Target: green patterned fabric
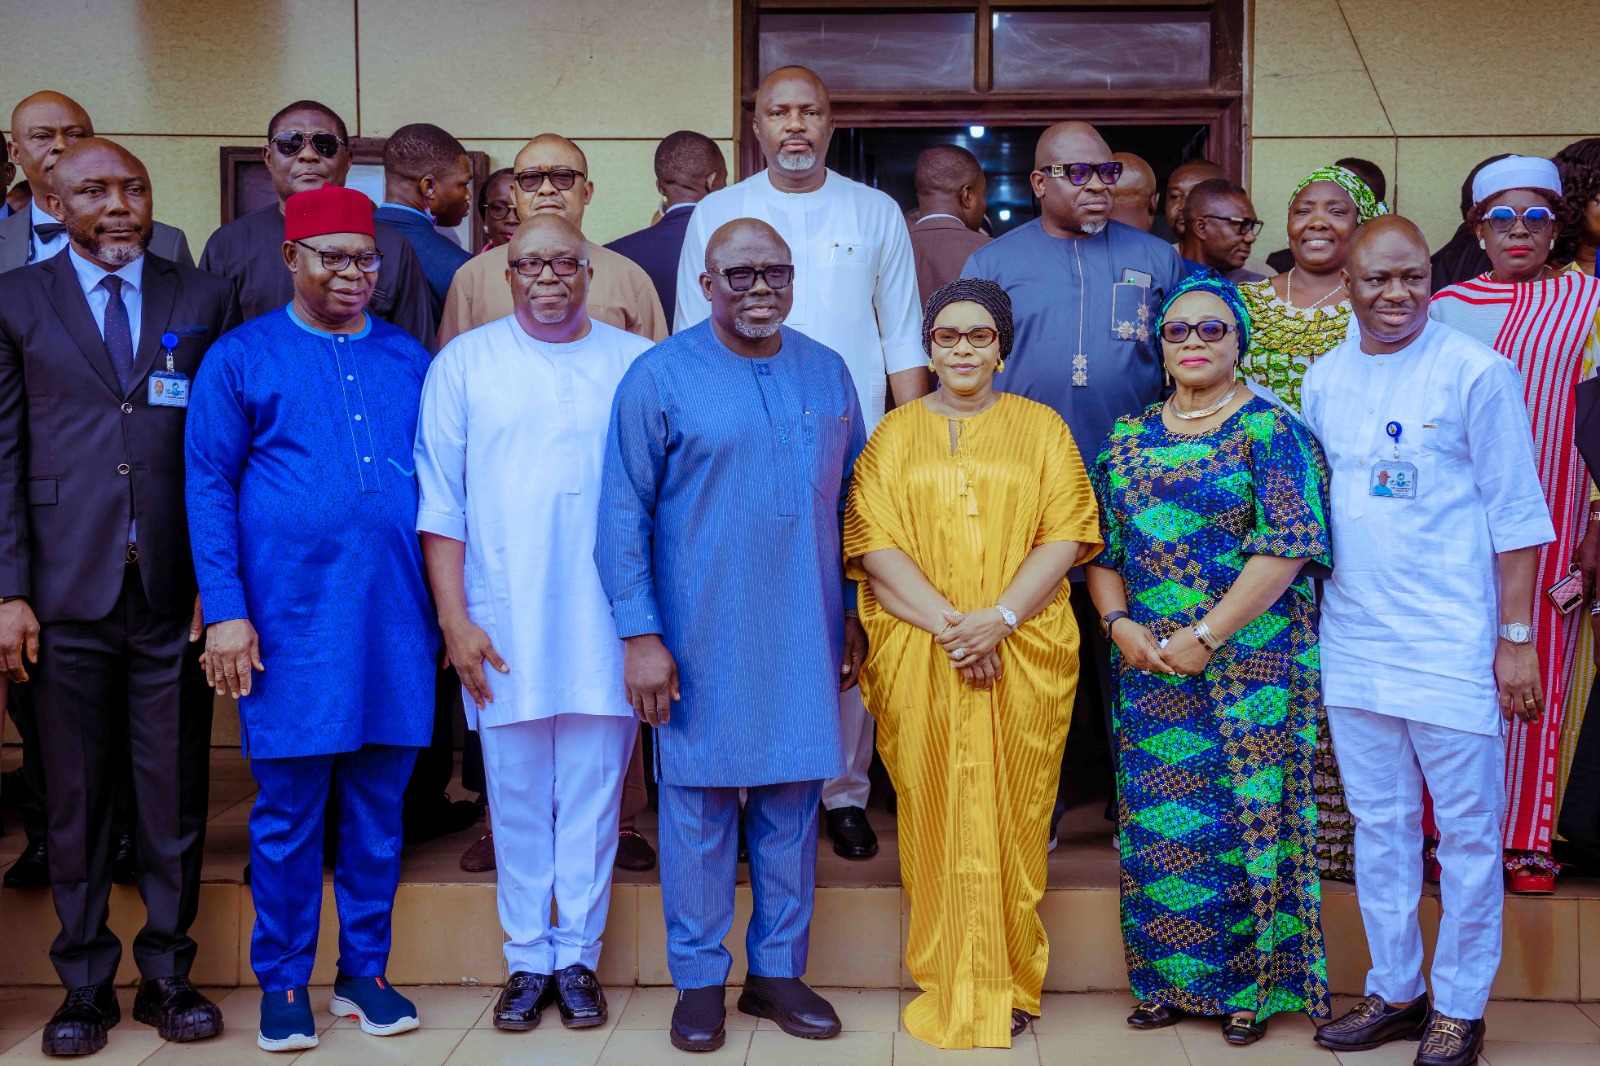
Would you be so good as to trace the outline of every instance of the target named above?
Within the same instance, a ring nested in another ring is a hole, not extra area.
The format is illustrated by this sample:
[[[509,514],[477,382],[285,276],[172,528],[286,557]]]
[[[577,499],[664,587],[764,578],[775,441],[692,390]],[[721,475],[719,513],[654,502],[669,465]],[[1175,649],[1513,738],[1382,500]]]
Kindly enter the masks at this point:
[[[1316,816],[1312,780],[1320,681],[1311,572],[1325,573],[1330,561],[1326,514],[1326,468],[1319,447],[1297,418],[1265,401],[1253,398],[1216,430],[1192,436],[1166,430],[1159,405],[1119,421],[1092,469],[1106,549],[1092,564],[1118,569],[1127,587],[1129,613],[1159,640],[1191,625],[1216,605],[1254,554],[1308,559],[1307,568],[1278,601],[1224,644],[1201,677],[1175,677],[1132,670],[1113,649],[1118,686],[1114,726],[1119,754],[1122,928],[1133,995],[1203,1016],[1253,1009],[1262,1018],[1285,1011],[1327,1018],[1329,1008],[1315,844]]]

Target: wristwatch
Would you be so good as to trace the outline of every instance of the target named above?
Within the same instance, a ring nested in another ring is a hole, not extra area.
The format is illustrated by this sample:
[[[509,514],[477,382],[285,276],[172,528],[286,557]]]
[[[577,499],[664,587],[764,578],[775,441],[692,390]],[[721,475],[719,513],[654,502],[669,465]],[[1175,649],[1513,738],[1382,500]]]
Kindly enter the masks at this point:
[[[1127,611],[1113,611],[1102,618],[1101,623],[1104,634],[1109,637],[1111,629],[1115,621],[1131,617]]]
[[[1015,631],[1018,625],[1018,620],[1016,614],[1002,604],[996,603],[995,608],[1001,616],[1003,620],[1011,630]]]
[[[1523,623],[1500,624],[1498,631],[1500,638],[1514,645],[1525,645],[1531,643],[1532,637],[1531,627]]]

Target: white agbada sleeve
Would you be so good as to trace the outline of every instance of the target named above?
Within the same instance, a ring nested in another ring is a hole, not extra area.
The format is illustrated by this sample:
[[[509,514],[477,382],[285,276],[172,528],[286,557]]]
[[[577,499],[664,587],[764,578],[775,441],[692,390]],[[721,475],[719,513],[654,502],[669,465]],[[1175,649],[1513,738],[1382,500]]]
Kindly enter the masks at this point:
[[[874,289],[874,304],[886,373],[890,374],[925,366],[927,358],[923,351],[921,338],[922,310],[909,234],[902,217],[897,216],[890,220],[884,240],[884,251]]]
[[[1468,384],[1463,404],[1473,477],[1486,512],[1493,549],[1497,554],[1548,543],[1556,539],[1549,508],[1539,480],[1521,379],[1510,360],[1500,358]]]
[[[414,465],[420,494],[416,531],[432,533],[464,542],[467,538],[466,451],[466,399],[459,343],[451,342],[435,358],[424,381],[414,452]]]

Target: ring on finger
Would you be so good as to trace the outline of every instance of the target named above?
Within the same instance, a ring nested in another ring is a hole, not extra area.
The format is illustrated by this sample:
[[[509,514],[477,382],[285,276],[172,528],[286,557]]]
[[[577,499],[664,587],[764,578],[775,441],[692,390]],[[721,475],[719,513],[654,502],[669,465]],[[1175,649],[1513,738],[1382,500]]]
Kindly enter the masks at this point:
[[[952,653],[952,657],[957,660],[961,660],[965,658],[967,653],[965,649],[961,647],[957,647]]]

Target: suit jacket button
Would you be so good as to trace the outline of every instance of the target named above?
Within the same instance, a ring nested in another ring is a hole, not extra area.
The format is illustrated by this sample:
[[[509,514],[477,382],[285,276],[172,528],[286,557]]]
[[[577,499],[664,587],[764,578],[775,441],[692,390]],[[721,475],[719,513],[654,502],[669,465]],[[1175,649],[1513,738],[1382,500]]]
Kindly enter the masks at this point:
[[[127,464],[119,464],[116,471],[121,475],[128,475],[132,468]]]
[[[127,414],[131,414],[133,410],[133,405],[130,403],[124,403],[121,407],[122,413]]]

